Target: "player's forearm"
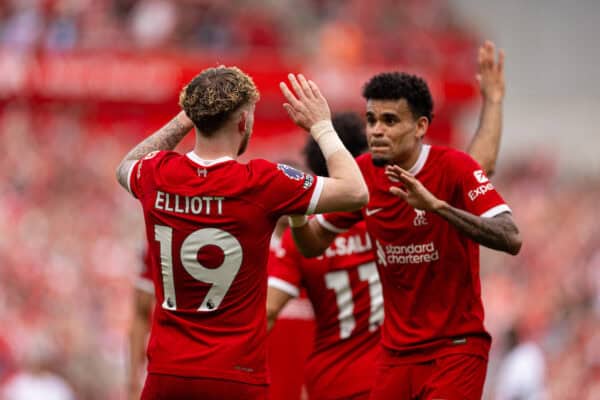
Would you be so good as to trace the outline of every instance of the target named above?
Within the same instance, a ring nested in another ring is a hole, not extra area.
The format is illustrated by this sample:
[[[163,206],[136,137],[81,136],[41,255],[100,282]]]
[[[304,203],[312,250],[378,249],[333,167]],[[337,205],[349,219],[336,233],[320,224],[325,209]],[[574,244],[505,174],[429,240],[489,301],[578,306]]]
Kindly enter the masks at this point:
[[[518,254],[521,246],[521,238],[517,227],[509,214],[505,213],[492,218],[487,218],[479,217],[467,212],[451,206],[445,202],[441,202],[439,207],[436,208],[435,212],[451,223],[457,229],[462,233],[481,245],[497,250],[506,252],[513,255]]]
[[[139,160],[140,158],[153,151],[162,150],[173,150],[177,145],[193,127],[193,123],[185,114],[182,110],[179,114],[158,130],[138,144],[125,156],[124,161],[129,160]]]
[[[484,96],[478,127],[474,136],[468,147],[468,152],[482,167],[488,176],[494,173],[499,151],[502,129],[503,107],[503,103],[502,99],[490,99]]]
[[[326,198],[330,198],[335,201],[335,205],[330,209],[326,204],[320,203],[317,208],[319,212],[324,212],[336,210],[355,210],[367,204],[368,200],[368,190],[359,168],[354,158],[344,146],[333,127],[331,120],[322,120],[310,128],[311,134],[319,146],[322,152],[328,168],[330,179],[334,182],[328,182],[329,188],[324,188],[328,193]]]
[[[318,226],[316,219],[313,219],[304,225],[299,227],[291,227],[292,235],[297,248],[303,256],[309,258],[318,256],[323,254],[335,236],[334,234],[330,235],[332,237],[324,237],[319,233],[323,231]]]
[[[329,173],[331,179],[336,179],[336,190],[338,190],[341,197],[348,203],[347,207],[342,206],[341,201],[334,208],[337,210],[346,210],[350,211],[358,209],[364,206],[368,203],[369,198],[367,186],[360,170],[355,160],[349,151],[344,148],[334,153],[326,159],[327,166]]]
[[[165,125],[148,137],[139,143],[126,155],[117,168],[116,173],[117,180],[124,188],[128,188],[128,173],[133,163],[149,153],[153,151],[162,150],[173,150],[177,145],[193,127],[192,121],[182,111]]]

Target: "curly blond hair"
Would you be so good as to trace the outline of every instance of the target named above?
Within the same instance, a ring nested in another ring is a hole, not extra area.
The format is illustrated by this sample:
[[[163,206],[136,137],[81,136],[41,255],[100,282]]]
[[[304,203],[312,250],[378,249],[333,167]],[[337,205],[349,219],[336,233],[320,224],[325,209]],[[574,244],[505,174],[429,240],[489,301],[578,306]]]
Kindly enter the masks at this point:
[[[232,114],[243,105],[258,101],[259,93],[251,77],[236,67],[219,66],[219,67],[205,69],[185,86],[180,93],[179,104],[201,133],[208,136],[221,127]]]

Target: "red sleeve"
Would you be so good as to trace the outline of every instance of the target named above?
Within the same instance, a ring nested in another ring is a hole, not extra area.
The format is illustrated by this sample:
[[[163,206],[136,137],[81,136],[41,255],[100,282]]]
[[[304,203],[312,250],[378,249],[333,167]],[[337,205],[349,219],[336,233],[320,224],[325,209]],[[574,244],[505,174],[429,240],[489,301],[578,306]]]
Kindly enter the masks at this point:
[[[148,182],[153,180],[152,174],[153,168],[152,164],[156,164],[167,152],[154,151],[148,154],[144,157],[133,164],[128,173],[128,184],[130,193],[135,197],[139,199],[143,194]]]
[[[457,172],[455,178],[459,186],[460,192],[465,209],[475,215],[483,217],[493,217],[504,212],[511,212],[511,210],[504,200],[496,190],[494,186],[490,181],[479,164],[469,156],[463,153],[457,152],[455,163],[453,170]]]
[[[341,233],[345,232],[357,223],[364,219],[361,211],[359,210],[351,212],[339,212],[323,214],[317,215],[317,220],[323,227],[331,232],[337,233]]]
[[[269,276],[268,285],[283,291],[294,297],[298,297],[300,293],[300,289],[302,278],[300,264],[302,257],[298,251],[293,241],[291,232],[288,228],[282,237],[281,248],[279,251],[271,253],[268,266]]]
[[[251,167],[252,179],[256,179],[256,184],[257,190],[260,190],[259,201],[262,205],[274,215],[278,216],[288,214],[313,214],[320,197],[322,189],[323,180],[316,176],[305,173],[285,164],[274,164],[265,160],[254,160]]]

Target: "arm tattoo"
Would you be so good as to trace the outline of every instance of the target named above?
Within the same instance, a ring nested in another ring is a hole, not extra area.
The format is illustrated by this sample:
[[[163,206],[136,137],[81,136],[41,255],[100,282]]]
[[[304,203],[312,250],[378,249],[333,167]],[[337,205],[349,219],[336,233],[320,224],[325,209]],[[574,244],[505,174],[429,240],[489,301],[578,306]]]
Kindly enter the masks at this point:
[[[191,121],[181,122],[178,115],[157,131],[136,145],[125,157],[118,166],[116,175],[119,182],[123,187],[128,188],[128,173],[133,163],[152,151],[163,150],[173,150],[177,145],[193,127]]]
[[[139,160],[140,158],[153,151],[160,150],[173,150],[176,146],[190,130],[192,126],[186,126],[179,121],[177,117],[175,117],[168,123],[150,136],[145,139],[137,145],[125,156],[124,161],[131,160]]]
[[[479,217],[470,213],[448,205],[439,210],[438,214],[448,221],[463,234],[467,236],[476,242],[489,248],[506,252],[512,254],[516,254],[520,247],[520,241],[518,229],[509,213],[504,213],[492,218],[487,218]]]

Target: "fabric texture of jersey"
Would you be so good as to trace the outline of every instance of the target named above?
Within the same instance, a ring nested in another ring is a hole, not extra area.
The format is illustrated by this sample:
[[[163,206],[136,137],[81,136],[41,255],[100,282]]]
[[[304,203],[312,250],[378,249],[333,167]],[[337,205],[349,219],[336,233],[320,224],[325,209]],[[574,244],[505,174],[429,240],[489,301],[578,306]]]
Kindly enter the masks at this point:
[[[401,184],[391,182],[384,173],[384,168],[374,166],[369,153],[356,159],[369,187],[370,201],[362,210],[351,213],[333,213],[317,217],[324,227],[335,232],[342,232],[361,220],[366,220],[367,229],[373,240],[376,261],[383,287],[385,320],[382,330],[382,345],[408,362],[432,359],[445,354],[462,353],[487,357],[491,340],[483,325],[484,316],[479,275],[479,245],[462,234],[448,222],[436,214],[415,209],[403,200],[388,191],[391,186]],[[466,154],[453,149],[424,145],[417,161],[410,171],[431,193],[455,207],[483,217],[492,217],[510,210],[477,163]]]
[[[202,160],[193,152],[183,155],[173,152],[153,152],[134,164],[130,172],[130,192],[142,202],[151,257],[152,276],[157,300],[147,352],[149,372],[180,376],[218,378],[254,384],[268,383],[266,364],[266,312],[267,262],[271,233],[280,215],[311,213],[318,202],[322,182],[315,177],[281,164],[277,165],[264,160],[256,160],[243,164],[226,157],[213,161]]]
[[[269,266],[269,285],[296,297],[304,287],[315,310],[316,329],[314,350],[310,356],[305,370],[307,390],[311,399],[336,399],[349,398],[360,393],[368,392],[373,384],[374,366],[380,335],[379,327],[383,318],[382,292],[372,253],[372,243],[366,232],[364,223],[359,223],[347,232],[338,236],[321,257],[308,259],[301,256],[295,245],[290,230],[285,231],[282,240],[282,250]]]

